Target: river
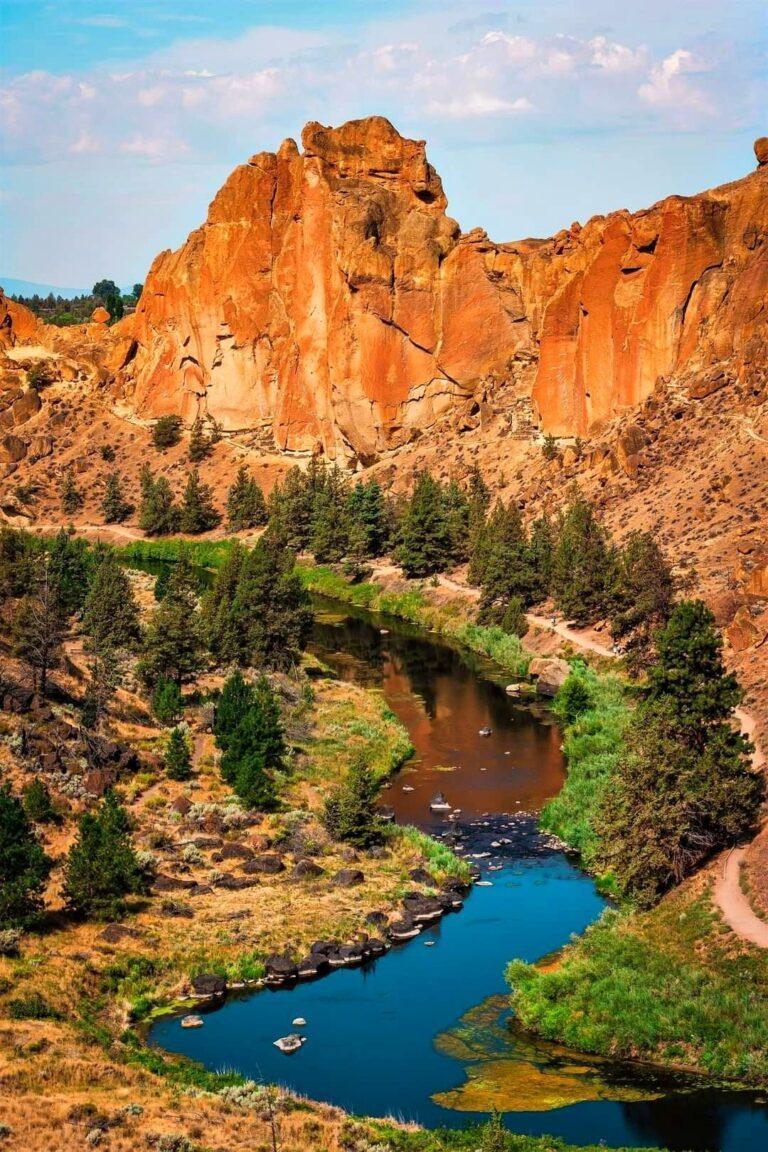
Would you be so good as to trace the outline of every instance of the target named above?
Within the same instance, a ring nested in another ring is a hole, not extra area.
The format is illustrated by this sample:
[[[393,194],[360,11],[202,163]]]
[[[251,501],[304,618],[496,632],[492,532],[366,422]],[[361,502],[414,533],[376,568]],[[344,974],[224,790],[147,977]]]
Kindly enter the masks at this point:
[[[150,1042],[191,1057],[216,1070],[233,1069],[364,1115],[400,1117],[430,1126],[458,1126],[484,1117],[493,1106],[501,1110],[510,1129],[520,1133],[557,1135],[572,1142],[730,1152],[768,1148],[768,1110],[754,1093],[725,1092],[568,1053],[518,1035],[508,1007],[503,972],[511,957],[536,960],[559,948],[600,914],[604,904],[590,879],[536,828],[535,813],[562,785],[564,770],[559,731],[545,706],[516,704],[504,691],[505,677],[489,662],[402,622],[319,600],[311,649],[341,677],[382,690],[389,705],[409,730],[416,754],[386,789],[383,800],[395,809],[397,819],[456,840],[456,849],[481,868],[483,883],[474,887],[463,910],[364,968],[340,970],[316,982],[241,996],[206,1014],[202,1030],[182,1030],[176,1017],[161,1018],[152,1028]],[[284,1056],[272,1043],[303,1016],[308,1042],[293,1056]],[[429,812],[429,799],[440,789],[461,813],[455,822]]]

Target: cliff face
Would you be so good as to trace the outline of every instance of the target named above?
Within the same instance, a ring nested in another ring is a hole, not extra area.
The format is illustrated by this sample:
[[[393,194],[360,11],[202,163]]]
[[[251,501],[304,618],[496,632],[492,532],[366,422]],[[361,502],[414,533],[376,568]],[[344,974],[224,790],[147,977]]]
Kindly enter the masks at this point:
[[[517,355],[538,363],[531,396],[544,429],[560,435],[574,434],[647,396],[659,378],[683,374],[704,382],[725,372],[741,375],[763,362],[768,288],[768,167],[731,185],[688,199],[671,197],[645,212],[598,217],[547,240],[494,245],[480,229],[465,236],[445,213],[447,198],[421,142],[405,140],[381,117],[330,128],[307,124],[300,152],[292,140],[236,169],[212,203],[206,223],[176,252],[163,252],[153,263],[137,313],[113,330],[124,338],[116,354],[119,387],[142,417],[178,411],[188,420],[205,410],[229,429],[271,427],[277,448],[372,458],[432,424],[437,416],[475,393],[488,374],[504,375]]]

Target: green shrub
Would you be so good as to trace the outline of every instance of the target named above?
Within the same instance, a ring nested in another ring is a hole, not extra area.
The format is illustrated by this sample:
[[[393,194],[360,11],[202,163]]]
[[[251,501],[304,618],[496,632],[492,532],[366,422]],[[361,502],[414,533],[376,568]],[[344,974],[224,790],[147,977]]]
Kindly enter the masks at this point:
[[[159,418],[153,427],[152,436],[153,443],[156,449],[163,450],[178,444],[181,438],[182,426],[181,416],[175,415],[167,415]]]

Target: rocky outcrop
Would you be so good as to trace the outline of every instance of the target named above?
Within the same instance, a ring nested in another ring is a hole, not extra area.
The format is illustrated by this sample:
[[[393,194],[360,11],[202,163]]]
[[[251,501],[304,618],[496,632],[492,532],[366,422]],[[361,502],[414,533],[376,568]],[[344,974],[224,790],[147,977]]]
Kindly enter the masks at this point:
[[[515,382],[510,404],[521,402],[538,426],[561,437],[581,434],[646,399],[660,381],[682,384],[692,399],[703,400],[733,381],[768,383],[768,146],[764,137],[755,143],[758,170],[741,180],[693,197],[672,196],[641,212],[621,211],[576,224],[548,239],[496,244],[480,228],[463,235],[449,215],[441,180],[427,160],[424,142],[405,139],[381,116],[329,128],[310,122],[302,133],[302,151],[289,139],[275,153],[261,152],[233,172],[210,206],[207,220],[176,252],[164,251],[153,263],[136,313],[109,329],[103,308],[85,325],[46,338],[49,347],[67,356],[78,346],[98,384],[111,383],[118,400],[146,419],[177,412],[188,422],[206,412],[229,430],[255,429],[282,450],[367,462],[427,430],[449,412],[457,431],[481,425],[489,383]],[[43,326],[0,297],[0,334],[13,343],[32,322],[31,341]],[[610,465],[634,478],[642,462],[640,453],[622,447]]]

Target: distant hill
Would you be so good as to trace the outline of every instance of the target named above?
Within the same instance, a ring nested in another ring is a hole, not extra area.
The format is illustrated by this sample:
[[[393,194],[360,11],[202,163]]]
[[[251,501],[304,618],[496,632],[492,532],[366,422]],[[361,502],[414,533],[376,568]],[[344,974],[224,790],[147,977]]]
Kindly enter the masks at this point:
[[[0,285],[8,296],[32,296],[36,294],[44,297],[51,293],[55,296],[60,296],[66,299],[71,299],[77,296],[90,294],[90,288],[73,288],[33,282],[0,275]]]

